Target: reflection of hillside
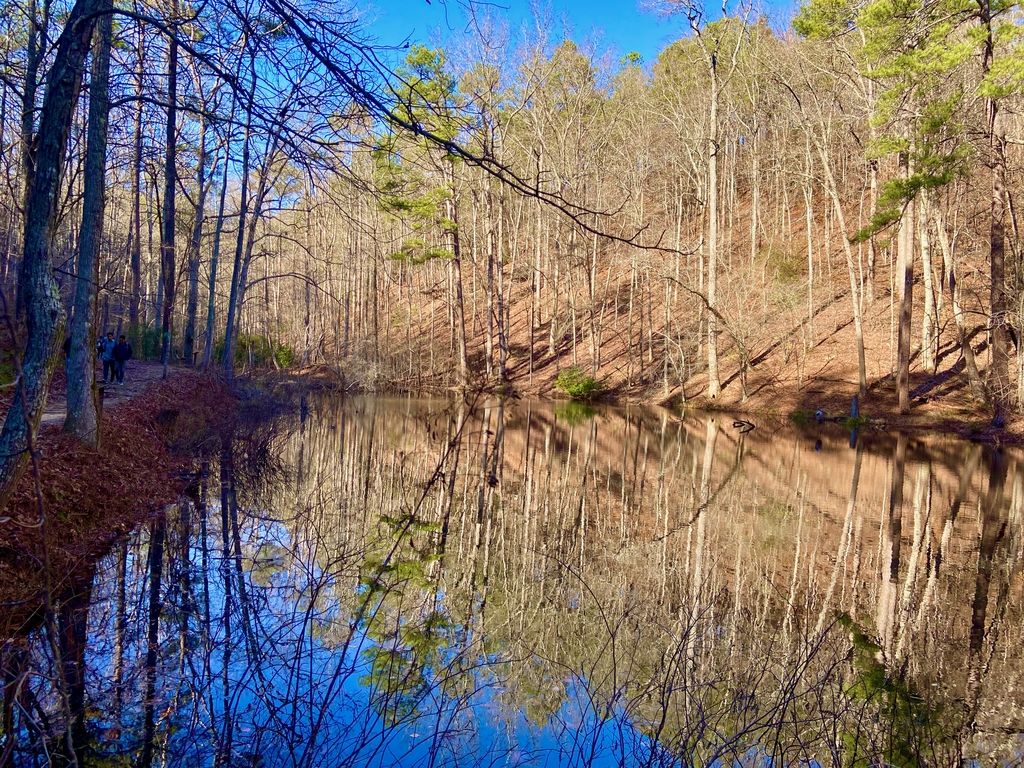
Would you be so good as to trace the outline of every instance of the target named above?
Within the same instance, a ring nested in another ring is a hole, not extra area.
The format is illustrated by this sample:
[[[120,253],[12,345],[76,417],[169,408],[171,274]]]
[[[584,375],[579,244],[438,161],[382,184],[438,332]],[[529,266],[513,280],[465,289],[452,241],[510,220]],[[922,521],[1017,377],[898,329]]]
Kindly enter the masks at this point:
[[[978,554],[990,457],[971,445],[941,438],[909,440],[905,448],[903,503],[897,515],[891,508],[896,437],[885,435],[862,436],[858,450],[849,449],[849,435],[835,428],[818,433],[783,425],[742,435],[721,415],[709,453],[707,423],[693,416],[681,421],[663,411],[602,409],[591,419],[561,419],[549,404],[490,405],[473,413],[447,403],[358,401],[320,404],[294,451],[304,455],[306,504],[322,509],[325,501],[340,513],[334,520],[339,545],[368,540],[361,523],[419,508],[421,516],[451,526],[444,547],[442,588],[457,606],[483,605],[476,615],[460,616],[462,624],[483,623],[506,638],[489,640],[513,655],[538,653],[573,670],[608,631],[603,612],[635,611],[663,634],[653,646],[645,632],[619,634],[644,665],[653,665],[675,634],[709,610],[721,621],[750,621],[767,633],[765,643],[788,643],[832,625],[834,614],[845,610],[877,638],[889,669],[907,669],[916,681],[950,702],[965,698],[970,674],[1018,681],[1021,580],[1016,558],[1022,484],[1019,457],[1008,453],[1004,496],[987,514],[1002,531],[992,549],[995,586],[986,591],[988,606],[983,648],[971,652],[972,617],[977,611]],[[1021,730],[1020,702],[1003,697],[1003,686],[980,685],[978,726],[994,731]],[[527,696],[538,687],[524,679],[508,689]],[[850,503],[852,480],[859,463],[856,498]],[[424,492],[437,467],[440,481]],[[754,643],[739,659],[758,655]],[[461,441],[451,442],[463,421]]]
[[[1019,455],[951,441],[870,434],[851,450],[846,433],[764,425],[744,436],[727,416],[677,418],[663,410],[598,408],[595,413],[536,403],[461,405],[444,401],[357,398],[312,400],[272,430],[258,429],[212,456],[191,498],[156,518],[97,567],[88,619],[87,675],[89,728],[105,744],[96,760],[158,747],[166,764],[263,765],[735,765],[953,765],[965,756],[1012,762],[1021,758],[1022,701],[1020,532],[1023,481]],[[44,649],[17,658],[26,671],[5,686],[5,696],[23,683],[57,734],[64,720]],[[19,714],[20,757],[39,754],[41,742]],[[68,636],[61,651],[81,659],[81,638]],[[60,619],[84,611],[65,600]]]

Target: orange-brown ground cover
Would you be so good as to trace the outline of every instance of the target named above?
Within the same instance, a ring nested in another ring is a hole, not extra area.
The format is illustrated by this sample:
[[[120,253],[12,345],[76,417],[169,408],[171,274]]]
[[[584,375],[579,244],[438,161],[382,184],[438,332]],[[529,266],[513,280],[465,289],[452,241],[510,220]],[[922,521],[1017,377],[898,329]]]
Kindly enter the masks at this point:
[[[666,389],[660,352],[646,359],[646,345],[635,332],[631,375],[622,317],[618,332],[609,319],[602,340],[601,365],[594,376],[606,385],[609,400],[656,404],[678,409],[683,402],[689,407],[718,409],[781,418],[809,416],[821,409],[827,418],[840,419],[850,415],[852,397],[858,392],[856,340],[849,298],[839,272],[829,293],[819,284],[819,302],[811,331],[802,316],[781,312],[763,317],[750,348],[752,363],[748,370],[745,397],[740,377],[739,359],[727,333],[721,334],[719,355],[722,395],[714,401],[707,399],[706,348],[689,358],[686,383],[682,388],[673,374]],[[952,320],[945,323],[934,374],[922,369],[920,349],[923,286],[916,285],[910,386],[912,406],[910,415],[900,415],[894,377],[896,334],[892,324],[894,313],[886,275],[880,270],[874,304],[865,304],[863,326],[868,392],[860,402],[860,414],[875,428],[946,432],[985,442],[1024,443],[1024,421],[1013,407],[1002,428],[993,427],[993,405],[971,396]],[[565,397],[554,385],[559,371],[576,363],[590,374],[591,365],[583,333],[575,357],[566,341],[555,356],[548,353],[545,333],[535,333],[532,367],[525,352],[510,359],[509,372],[512,390],[523,397],[556,398]],[[525,311],[511,312],[510,343],[514,349],[529,349],[529,315]],[[974,338],[977,361],[983,379],[988,376],[989,352],[983,333]],[[664,315],[655,295],[653,318]],[[1012,381],[1011,406],[1017,402],[1016,381]],[[655,328],[654,341],[660,340],[660,328]],[[515,308],[529,305],[521,300]],[[1016,366],[1011,361],[1011,378]]]
[[[100,449],[89,449],[61,431],[59,425],[46,426],[40,433],[41,460],[38,480],[44,502],[45,526],[40,528],[34,474],[29,468],[1,516],[10,519],[0,524],[0,638],[17,629],[36,612],[45,583],[44,569],[51,573],[51,593],[57,595],[74,580],[77,569],[154,511],[176,499],[187,485],[193,457],[201,451],[220,448],[216,432],[230,417],[236,402],[225,386],[192,370],[175,370],[173,376],[152,385],[135,397],[105,411]],[[42,533],[45,529],[48,547],[43,547]]]

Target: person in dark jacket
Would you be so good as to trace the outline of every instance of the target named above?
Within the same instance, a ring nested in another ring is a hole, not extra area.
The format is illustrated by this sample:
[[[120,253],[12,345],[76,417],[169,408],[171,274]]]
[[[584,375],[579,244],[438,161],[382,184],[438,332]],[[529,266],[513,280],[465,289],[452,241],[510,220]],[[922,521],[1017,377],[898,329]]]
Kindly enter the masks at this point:
[[[113,352],[116,345],[113,332],[108,332],[105,337],[99,342],[98,347],[103,366],[103,383],[109,382],[113,383],[115,376],[115,369]]]
[[[131,345],[127,342],[125,335],[121,335],[117,343],[113,349],[114,369],[117,379],[117,384],[123,386],[124,380],[124,375],[128,361],[131,359],[133,352]]]

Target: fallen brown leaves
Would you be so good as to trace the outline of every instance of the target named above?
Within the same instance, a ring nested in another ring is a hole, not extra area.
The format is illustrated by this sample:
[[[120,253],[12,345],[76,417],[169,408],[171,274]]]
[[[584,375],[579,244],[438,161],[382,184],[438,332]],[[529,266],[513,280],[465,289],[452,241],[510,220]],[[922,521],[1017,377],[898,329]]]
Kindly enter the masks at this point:
[[[221,383],[190,370],[175,370],[172,376],[104,414],[101,449],[88,449],[55,426],[43,430],[40,435],[41,453],[40,480],[44,502],[53,594],[57,595],[73,581],[80,569],[150,514],[176,500],[185,487],[192,459],[202,451],[219,446],[216,435],[233,413],[236,400]],[[37,610],[44,586],[42,545],[32,472],[26,472],[13,498],[1,514],[11,520],[0,524],[0,638],[10,635],[32,619]]]

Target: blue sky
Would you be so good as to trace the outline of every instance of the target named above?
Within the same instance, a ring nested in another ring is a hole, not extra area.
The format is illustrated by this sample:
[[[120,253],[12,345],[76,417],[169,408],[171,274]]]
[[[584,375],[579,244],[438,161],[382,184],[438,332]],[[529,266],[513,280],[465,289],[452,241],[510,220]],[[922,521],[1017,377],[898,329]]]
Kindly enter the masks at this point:
[[[663,19],[653,12],[641,10],[641,3],[636,0],[540,0],[540,6],[548,12],[554,22],[553,42],[561,40],[563,27],[571,28],[571,38],[577,42],[600,41],[598,50],[613,48],[619,58],[632,50],[641,53],[645,62],[651,62],[668,43],[681,36],[686,20],[679,18]],[[448,39],[466,34],[466,18],[458,0],[363,0],[358,6],[365,19],[371,20],[370,32],[386,45],[398,45],[406,40],[431,45],[443,44]],[[514,29],[531,18],[531,0],[476,0],[478,9],[504,16]],[[776,27],[784,27],[797,4],[796,0],[767,0],[762,4]],[[720,9],[720,3],[710,2],[709,11]]]

